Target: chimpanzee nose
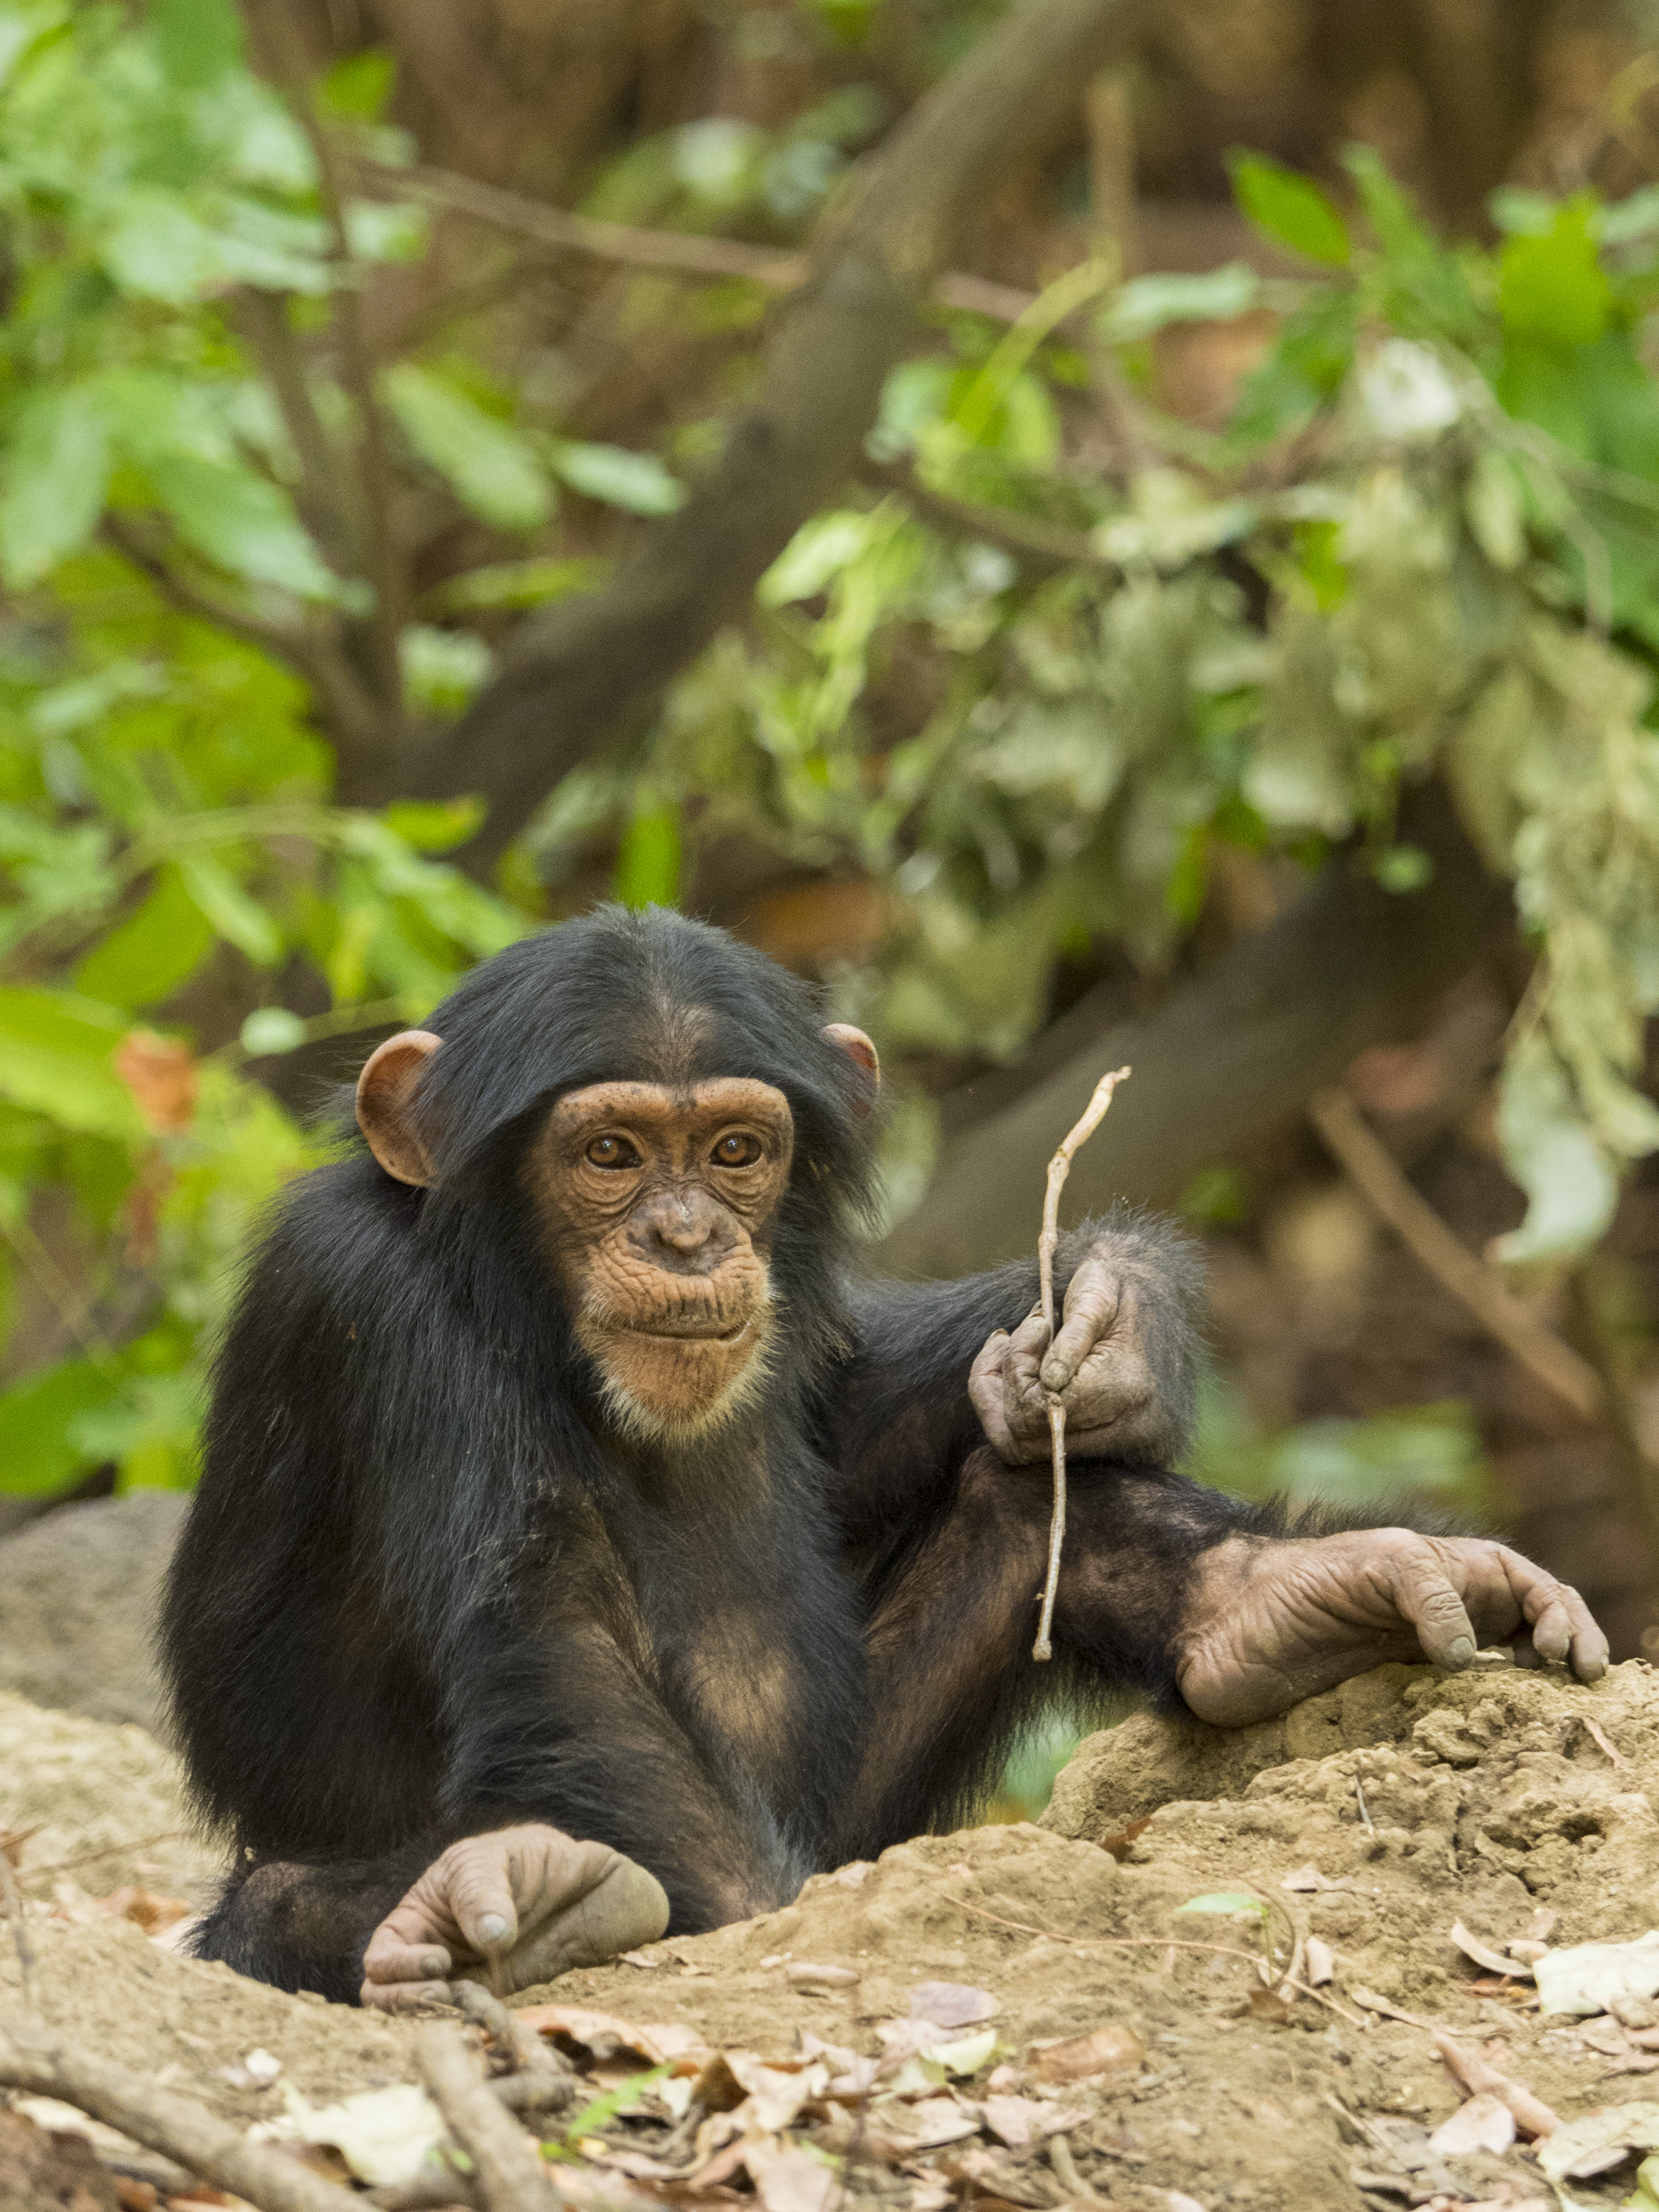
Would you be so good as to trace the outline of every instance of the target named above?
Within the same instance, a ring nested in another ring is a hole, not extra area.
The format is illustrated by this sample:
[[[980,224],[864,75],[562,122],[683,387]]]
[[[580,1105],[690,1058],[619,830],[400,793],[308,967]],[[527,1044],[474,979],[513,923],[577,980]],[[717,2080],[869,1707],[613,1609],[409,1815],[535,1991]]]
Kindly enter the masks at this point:
[[[654,1263],[671,1271],[691,1273],[711,1272],[728,1253],[732,1241],[730,1226],[722,1212],[706,1192],[695,1188],[656,1193],[635,1212],[635,1237]]]

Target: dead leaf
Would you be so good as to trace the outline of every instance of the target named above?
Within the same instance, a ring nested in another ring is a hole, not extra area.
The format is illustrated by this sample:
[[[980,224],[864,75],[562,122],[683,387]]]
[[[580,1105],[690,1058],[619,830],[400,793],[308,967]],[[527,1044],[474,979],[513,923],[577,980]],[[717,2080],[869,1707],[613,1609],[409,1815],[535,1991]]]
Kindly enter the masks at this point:
[[[939,2095],[902,2106],[897,2104],[882,2108],[884,2122],[902,2118],[902,2133],[896,2129],[892,2138],[907,2150],[934,2148],[977,2133],[980,2123],[977,2112],[948,2095]]]
[[[1521,2132],[1537,2141],[1552,2136],[1560,2124],[1557,2115],[1527,2087],[1492,2067],[1482,2057],[1461,2045],[1443,2029],[1431,2030],[1434,2045],[1454,2078],[1474,2097],[1489,2094],[1502,2101],[1512,2113]]]
[[[1309,1863],[1282,1877],[1279,1886],[1285,1891],[1298,1893],[1324,1892],[1338,1887],[1337,1882],[1327,1877],[1314,1864]]]
[[[1522,1961],[1506,1955],[1473,1936],[1460,1920],[1454,1922],[1449,1931],[1450,1940],[1465,1956],[1498,1977],[1532,1980],[1531,1966]]]
[[[1125,2072],[1142,2066],[1146,2057],[1145,2045],[1137,2033],[1125,2022],[1107,2023],[1087,2036],[1048,2046],[1032,2057],[1032,2070],[1042,2078],[1056,2082],[1081,2081],[1100,2075]]]
[[[999,2011],[999,2002],[989,1992],[972,1986],[927,1980],[914,1986],[909,1996],[909,2017],[941,2028],[969,2027],[991,2018]]]
[[[764,2212],[826,2212],[842,2188],[838,2171],[799,2146],[750,2140],[745,2146],[744,2162]]]
[[[655,1971],[662,1966],[662,1961],[650,1957],[641,1950],[632,1950],[618,1954],[619,1963],[623,1963],[640,1969]]]
[[[1536,2155],[1546,2177],[1557,2185],[1565,2179],[1589,2179],[1620,2163],[1631,2150],[1659,2151],[1659,2105],[1649,2102],[1606,2107],[1559,2127]]]
[[[1291,2017],[1291,2006],[1277,1990],[1258,1986],[1250,1991],[1242,2009],[1242,2015],[1275,2024],[1286,2024]]]
[[[1121,1830],[1101,1840],[1100,1847],[1121,1863],[1127,1860],[1130,1847],[1150,1826],[1152,1816],[1148,1814],[1131,1821]]]
[[[139,1028],[126,1034],[112,1054],[113,1068],[131,1093],[145,1126],[156,1134],[188,1130],[193,1119],[198,1091],[198,1072],[188,1047],[181,1042],[166,1038],[148,1029]]]
[[[1009,2148],[1023,2148],[1034,2142],[1085,2123],[1092,2116],[1082,2110],[1063,2111],[1056,2103],[1012,2094],[986,2097],[979,2108],[988,2132]]]
[[[569,2006],[549,2004],[525,2008],[514,2013],[517,2021],[542,2035],[565,2038],[602,2060],[614,2057],[620,2051],[629,2051],[654,2066],[701,2047],[701,2039],[694,2031],[678,2023],[658,2023],[641,2027],[605,2013]]]
[[[185,1901],[163,1896],[137,1885],[125,1884],[96,1901],[96,1910],[102,1915],[131,1920],[148,1935],[155,1935],[193,1915],[194,1908]]]
[[[1462,2157],[1482,2150],[1501,2156],[1516,2142],[1516,2118],[1509,2106],[1487,2091],[1469,2099],[1430,2136],[1430,2148],[1443,2157]]]

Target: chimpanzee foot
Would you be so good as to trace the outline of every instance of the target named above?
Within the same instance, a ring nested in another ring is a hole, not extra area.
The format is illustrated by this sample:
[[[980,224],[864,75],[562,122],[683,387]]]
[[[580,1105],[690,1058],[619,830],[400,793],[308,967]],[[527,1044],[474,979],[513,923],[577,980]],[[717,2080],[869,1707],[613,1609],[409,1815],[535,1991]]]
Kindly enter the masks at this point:
[[[1583,1681],[1598,1680],[1607,1667],[1608,1644],[1578,1594],[1506,1547],[1491,1540],[1428,1537],[1404,1528],[1385,1528],[1307,1539],[1230,1538],[1200,1557],[1176,1650],[1178,1684],[1184,1701],[1200,1719],[1234,1727],[1265,1718],[1384,1661],[1428,1661],[1453,1671],[1468,1667],[1480,1647],[1511,1640],[1518,1658],[1567,1662]]]
[[[577,1841],[551,1826],[527,1824],[460,1840],[442,1852],[376,1929],[365,1953],[362,2002],[387,2011],[418,2011],[451,1999],[450,1978],[483,1981],[503,1995],[552,1978],[572,1968],[598,1965],[663,1934],[670,1911],[663,1888],[646,1869],[603,1844]]]

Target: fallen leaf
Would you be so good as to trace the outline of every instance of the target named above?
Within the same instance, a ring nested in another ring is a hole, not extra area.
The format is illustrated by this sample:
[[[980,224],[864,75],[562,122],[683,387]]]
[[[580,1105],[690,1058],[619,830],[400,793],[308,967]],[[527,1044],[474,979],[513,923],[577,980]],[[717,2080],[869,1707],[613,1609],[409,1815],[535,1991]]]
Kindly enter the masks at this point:
[[[1243,2009],[1244,2015],[1274,2024],[1285,2024],[1291,2017],[1291,2006],[1277,1990],[1258,1986],[1249,1993]]]
[[[1481,2057],[1461,2045],[1442,2029],[1431,2030],[1434,2045],[1454,2077],[1474,2097],[1487,2093],[1501,2100],[1510,2111],[1521,2132],[1534,2139],[1550,2138],[1561,2126],[1556,2113],[1522,2084],[1498,2071]]]
[[[1470,2098],[1430,2136],[1430,2148],[1442,2156],[1462,2157],[1483,2150],[1500,2156],[1514,2144],[1516,2130],[1515,2116],[1506,2104],[1488,2092]]]
[[[1323,1892],[1338,1887],[1337,1882],[1327,1877],[1313,1863],[1309,1863],[1282,1877],[1279,1886],[1285,1891],[1300,1893]]]
[[[1636,1941],[1620,1943],[1589,1943],[1555,1949],[1536,1962],[1534,1971],[1543,2014],[1589,2015],[1605,2011],[1614,1999],[1649,1999],[1659,1992],[1659,1930],[1650,1930]]]
[[[1131,1821],[1121,1830],[1101,1840],[1099,1846],[1121,1863],[1127,1859],[1130,1847],[1150,1825],[1152,1816],[1148,1814]]]
[[[1449,1929],[1450,1940],[1464,1955],[1492,1973],[1502,1978],[1533,1979],[1532,1969],[1522,1961],[1506,1955],[1473,1936],[1460,1920],[1455,1920]]]
[[[912,2020],[925,2021],[939,2027],[953,2028],[970,2027],[992,2018],[999,2009],[998,2002],[989,1992],[972,1986],[927,1980],[915,1985],[910,1992],[908,2013]]]
[[[903,2115],[902,2135],[896,2131],[897,2140],[911,2149],[934,2148],[977,2133],[980,2123],[975,2109],[958,2103],[953,2096],[941,2095],[903,2106],[896,2106],[884,2110],[884,2121]]]
[[[338,2151],[353,2176],[373,2187],[405,2187],[413,2183],[447,2133],[442,2116],[423,2088],[410,2083],[357,2093],[327,2106],[314,2106],[289,2081],[280,2083],[287,2116],[259,2124],[250,2132],[257,2138],[326,2145]]]
[[[825,2212],[842,2190],[838,2171],[799,2146],[751,2141],[745,2147],[745,2164],[764,2212]]]
[[[618,1954],[618,1961],[642,1970],[657,1971],[664,1962],[650,1957],[642,1951],[632,1950]]]
[[[95,1902],[99,1914],[131,1920],[149,1936],[156,1934],[181,1920],[193,1917],[195,1909],[185,1901],[160,1895],[139,1886],[126,1883]]]
[[[642,2027],[601,2012],[554,2003],[518,2009],[514,2016],[520,2024],[544,2036],[564,2037],[601,2059],[614,2057],[619,2051],[629,2051],[654,2065],[701,2047],[701,2039],[690,2029],[678,2023],[657,2023]]]
[[[1010,2148],[1024,2148],[1032,2142],[1084,2124],[1092,2116],[1084,2110],[1064,2110],[1055,2102],[1026,2098],[1015,2094],[987,2097],[979,2107],[985,2126],[994,2137]]]
[[[1632,2103],[1605,2109],[1561,2125],[1535,2153],[1540,2168],[1551,2181],[1589,2178],[1622,2162],[1631,2150],[1659,2151],[1659,2104]]]
[[[1032,2070],[1042,2079],[1055,2081],[1077,2081],[1101,2075],[1129,2071],[1144,2064],[1146,2050],[1139,2034],[1126,2023],[1114,2022],[1103,2026],[1086,2036],[1053,2045],[1033,2055]]]

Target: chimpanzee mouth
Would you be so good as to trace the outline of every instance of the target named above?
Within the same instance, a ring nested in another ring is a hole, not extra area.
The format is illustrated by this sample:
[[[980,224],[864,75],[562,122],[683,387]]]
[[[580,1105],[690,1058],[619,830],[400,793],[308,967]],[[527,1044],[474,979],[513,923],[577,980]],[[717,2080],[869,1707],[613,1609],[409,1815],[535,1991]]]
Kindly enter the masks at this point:
[[[732,1327],[722,1324],[717,1321],[702,1321],[688,1316],[671,1324],[653,1328],[630,1328],[629,1334],[660,1341],[675,1342],[706,1342],[735,1346],[753,1326],[753,1316]]]

